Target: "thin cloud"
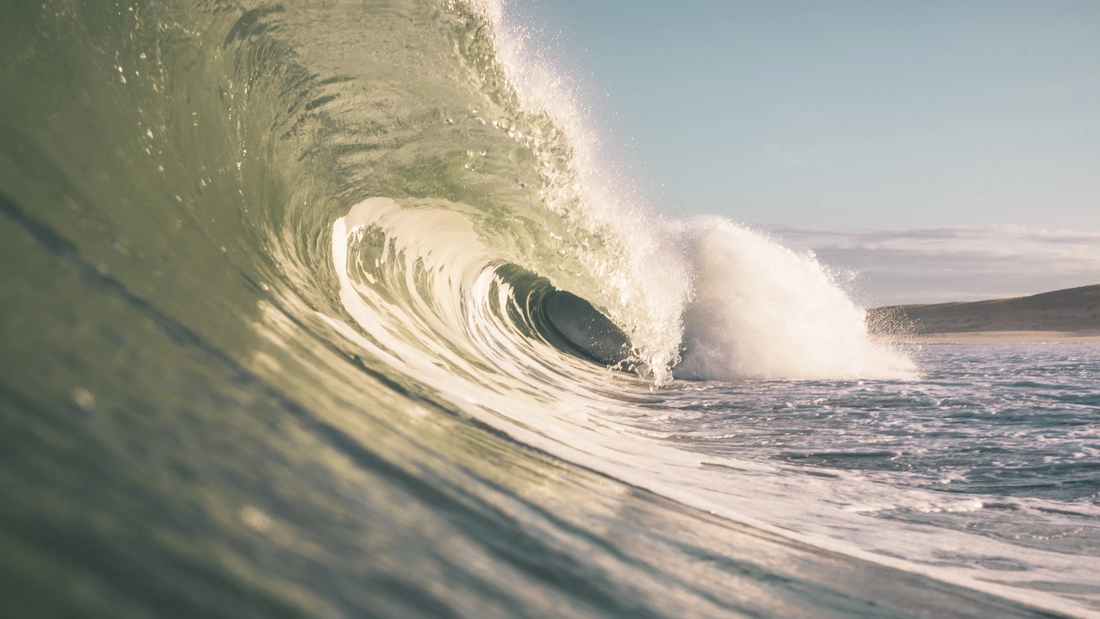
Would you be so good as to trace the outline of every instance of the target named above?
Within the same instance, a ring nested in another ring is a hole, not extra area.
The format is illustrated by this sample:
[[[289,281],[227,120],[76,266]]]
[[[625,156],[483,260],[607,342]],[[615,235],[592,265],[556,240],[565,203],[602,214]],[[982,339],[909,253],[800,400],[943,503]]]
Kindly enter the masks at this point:
[[[767,230],[787,245],[812,250],[821,262],[835,271],[856,299],[868,306],[899,303],[924,303],[995,298],[1026,295],[1057,289],[1100,283],[1100,234],[1060,230],[1030,229],[1018,226],[991,226],[987,227],[952,227],[899,230],[835,230],[795,227],[775,227]]]

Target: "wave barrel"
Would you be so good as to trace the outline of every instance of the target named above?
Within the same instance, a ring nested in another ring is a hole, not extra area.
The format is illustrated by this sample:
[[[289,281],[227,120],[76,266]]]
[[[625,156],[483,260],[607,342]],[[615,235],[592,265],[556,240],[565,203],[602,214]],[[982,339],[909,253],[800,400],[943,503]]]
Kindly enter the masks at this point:
[[[548,292],[543,303],[543,309],[548,323],[565,341],[566,347],[557,342],[551,342],[569,352],[607,366],[620,366],[631,358],[631,345],[628,337],[620,328],[585,299],[566,291],[554,290]]]

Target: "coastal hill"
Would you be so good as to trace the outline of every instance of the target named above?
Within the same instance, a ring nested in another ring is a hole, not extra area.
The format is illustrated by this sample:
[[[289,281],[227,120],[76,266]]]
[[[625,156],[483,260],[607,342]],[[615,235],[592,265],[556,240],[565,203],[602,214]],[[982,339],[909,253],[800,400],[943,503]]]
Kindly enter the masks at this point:
[[[1100,284],[1056,291],[1024,297],[981,301],[880,307],[868,310],[868,324],[871,332],[879,335],[920,338],[948,334],[960,334],[1061,333],[1067,335],[1100,336]]]

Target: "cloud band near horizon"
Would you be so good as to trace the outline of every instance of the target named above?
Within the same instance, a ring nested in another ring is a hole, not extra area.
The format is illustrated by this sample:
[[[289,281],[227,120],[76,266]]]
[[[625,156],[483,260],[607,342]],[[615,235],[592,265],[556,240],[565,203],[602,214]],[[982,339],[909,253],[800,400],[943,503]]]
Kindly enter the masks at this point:
[[[1023,296],[1061,289],[1100,283],[1100,234],[1025,228],[1018,226],[989,226],[985,227],[952,227],[885,230],[862,229],[836,230],[801,227],[769,227],[764,229],[789,247],[812,250],[821,262],[832,271],[856,301],[866,306],[977,300]]]

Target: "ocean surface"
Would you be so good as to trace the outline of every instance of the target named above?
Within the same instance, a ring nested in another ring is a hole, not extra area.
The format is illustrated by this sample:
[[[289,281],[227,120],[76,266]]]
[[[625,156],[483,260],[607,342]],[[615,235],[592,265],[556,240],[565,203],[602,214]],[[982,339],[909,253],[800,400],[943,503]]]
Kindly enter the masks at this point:
[[[1100,617],[1100,348],[1094,345],[900,346],[873,340],[842,282],[813,257],[734,221],[663,216],[622,166],[573,80],[510,8],[488,2],[337,0],[266,3],[226,0],[10,1],[0,8],[0,615],[7,617]]]

